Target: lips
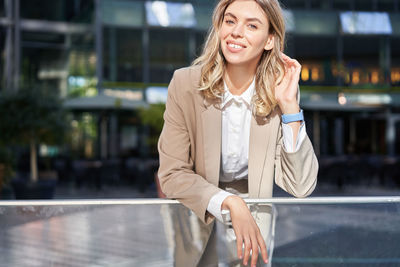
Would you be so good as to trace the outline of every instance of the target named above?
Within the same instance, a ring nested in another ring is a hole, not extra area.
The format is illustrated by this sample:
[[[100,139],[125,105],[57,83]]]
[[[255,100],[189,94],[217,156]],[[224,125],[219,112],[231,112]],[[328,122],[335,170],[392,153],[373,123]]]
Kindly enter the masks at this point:
[[[228,50],[233,53],[236,53],[241,51],[247,47],[243,44],[238,42],[232,41],[228,41],[226,42]]]

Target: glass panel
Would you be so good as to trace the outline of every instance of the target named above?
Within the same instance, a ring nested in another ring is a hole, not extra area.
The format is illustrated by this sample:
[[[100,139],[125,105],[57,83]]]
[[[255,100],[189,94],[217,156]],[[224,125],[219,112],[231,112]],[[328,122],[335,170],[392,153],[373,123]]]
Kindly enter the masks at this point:
[[[143,53],[142,46],[142,30],[137,30],[125,28],[121,28],[105,27],[104,30],[103,54],[104,66],[104,79],[113,82],[143,82],[142,57]],[[114,86],[118,87],[121,86],[117,84]]]
[[[294,32],[296,28],[294,16],[293,12],[289,10],[283,10],[284,19],[285,19],[286,32],[291,33],[289,32]]]
[[[337,10],[351,10],[351,1],[345,0],[333,0],[333,8]]]
[[[395,6],[395,1],[391,0],[379,0],[381,1],[377,1],[378,9],[380,11],[386,11],[390,12],[394,10]]]
[[[374,9],[373,0],[353,0],[354,2],[354,6],[355,10],[366,11],[373,11]]]
[[[339,67],[343,68],[342,74],[343,76],[344,84],[354,86],[370,84],[384,84],[385,82],[384,73],[379,61],[379,51],[381,46],[379,37],[367,36],[347,36],[343,38],[344,65]]]
[[[330,35],[336,35],[338,31],[338,22],[336,13],[330,12],[303,11],[294,11],[296,34],[307,34]]]
[[[22,86],[27,87],[47,87],[56,90],[60,89],[60,92],[64,95],[66,94],[67,76],[67,54],[64,45],[64,36],[55,34],[40,34],[23,32],[22,35],[22,55],[21,74]]]
[[[282,6],[286,8],[295,9],[304,9],[306,6],[306,0],[284,0],[280,2],[282,2]]]
[[[146,15],[147,23],[152,26],[173,27],[183,27],[188,28],[196,26],[196,22],[193,5],[190,3],[174,3],[162,1],[148,1],[145,3],[146,11]]]
[[[398,13],[391,13],[390,16],[391,26],[392,24],[393,35],[398,36],[400,36],[400,14]]]
[[[193,266],[200,260],[225,265],[237,263],[235,237],[228,218],[225,222],[207,226],[200,222],[192,212],[174,201],[153,200],[65,201],[34,203],[36,202],[0,202],[0,237],[0,257],[4,266],[50,266],[66,264],[72,266],[173,266]],[[268,247],[270,263],[274,266],[398,266],[400,262],[400,251],[398,247],[400,240],[400,197],[388,197],[386,198],[363,198],[364,204],[344,198],[324,198],[300,200],[290,199],[275,199],[276,204],[271,205],[254,202],[249,207],[259,227]]]
[[[332,0],[309,0],[310,2],[311,8],[316,9],[323,9],[327,10],[332,8]]]
[[[143,3],[139,2],[119,0],[102,0],[102,13],[103,23],[107,25],[124,26],[134,26],[141,27],[143,24]]]
[[[22,18],[44,20],[54,21],[75,22],[82,22],[88,23],[92,22],[94,11],[94,4],[93,0],[81,1],[55,0],[20,0],[20,10]]]
[[[396,86],[400,86],[400,38],[396,37],[391,39],[391,61],[392,59],[391,66],[391,74],[390,74],[392,85]]]
[[[95,82],[94,80],[96,57],[94,51],[94,43],[92,34],[67,36],[60,34],[29,32],[24,31],[22,34],[22,60],[21,73],[23,86],[48,86],[60,92],[62,96],[70,95],[77,96],[81,96],[85,95],[87,90],[93,90]]]
[[[5,55],[5,46],[6,36],[6,32],[5,28],[1,27],[0,28],[0,53],[1,55]],[[4,82],[4,78],[5,60],[5,56],[0,56],[0,92],[2,88],[3,90]]]
[[[392,28],[388,14],[384,12],[341,12],[340,15],[341,26],[344,33],[351,34],[392,34]]]
[[[4,17],[6,16],[5,11],[5,0],[0,0],[0,17]]]
[[[151,29],[150,32],[150,45],[149,49],[150,53],[150,81],[158,83],[168,83],[172,77],[173,71],[178,68],[189,65],[188,46],[188,32],[184,30]]]
[[[336,54],[337,44],[336,36],[322,36],[316,35],[314,36],[296,36],[294,39],[294,44],[290,44],[293,48],[296,57],[302,65],[301,77],[301,85],[331,85],[336,83],[336,78],[334,74],[337,67],[336,58],[331,56]],[[290,47],[288,47],[288,48],[290,52]]]
[[[203,6],[205,5],[196,5],[195,7],[194,5],[197,23],[197,27],[195,27],[199,30],[208,31],[208,30],[211,25],[212,19],[213,5]]]

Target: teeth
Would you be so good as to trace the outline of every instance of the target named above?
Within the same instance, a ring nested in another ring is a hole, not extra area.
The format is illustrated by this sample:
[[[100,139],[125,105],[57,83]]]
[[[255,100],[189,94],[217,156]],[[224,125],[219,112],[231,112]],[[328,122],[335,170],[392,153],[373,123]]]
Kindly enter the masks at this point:
[[[242,46],[231,43],[227,45],[233,48],[239,49],[240,48],[244,48]]]

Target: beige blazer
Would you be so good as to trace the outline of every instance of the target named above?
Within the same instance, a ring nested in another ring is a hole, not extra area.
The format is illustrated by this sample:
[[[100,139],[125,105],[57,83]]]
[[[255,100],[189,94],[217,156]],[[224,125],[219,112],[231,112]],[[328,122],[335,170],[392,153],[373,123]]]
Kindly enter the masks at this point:
[[[214,217],[206,210],[211,197],[223,189],[218,188],[220,169],[221,147],[221,111],[217,104],[209,103],[198,89],[201,72],[199,65],[181,69],[175,72],[168,88],[168,96],[164,118],[164,125],[158,144],[160,163],[158,174],[162,191],[170,198],[176,199],[195,212],[198,217],[208,225]],[[250,130],[248,187],[250,198],[272,198],[273,182],[289,193],[297,197],[306,197],[315,189],[318,170],[318,162],[308,136],[303,142],[300,149],[294,153],[286,153],[282,146],[281,119],[281,112],[277,107],[271,114],[264,118],[253,116]]]

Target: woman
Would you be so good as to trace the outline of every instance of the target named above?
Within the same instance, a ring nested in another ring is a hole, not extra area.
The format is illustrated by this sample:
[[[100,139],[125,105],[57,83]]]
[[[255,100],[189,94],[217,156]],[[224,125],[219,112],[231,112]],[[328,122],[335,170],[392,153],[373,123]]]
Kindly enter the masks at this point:
[[[298,102],[298,84],[301,67],[297,61],[283,54],[285,33],[285,27],[281,9],[277,0],[220,0],[214,11],[213,23],[202,54],[191,67],[177,70],[174,74],[168,89],[168,97],[164,118],[165,122],[159,141],[160,167],[158,172],[162,191],[170,198],[175,198],[194,211],[204,223],[209,224],[215,216],[222,221],[221,210],[229,210],[236,238],[238,256],[246,266],[252,252],[251,266],[255,265],[259,252],[266,263],[267,250],[259,229],[243,199],[239,196],[247,193],[250,198],[272,198],[273,182],[296,197],[305,197],[315,189],[318,164],[311,143],[305,131],[304,120]]]

